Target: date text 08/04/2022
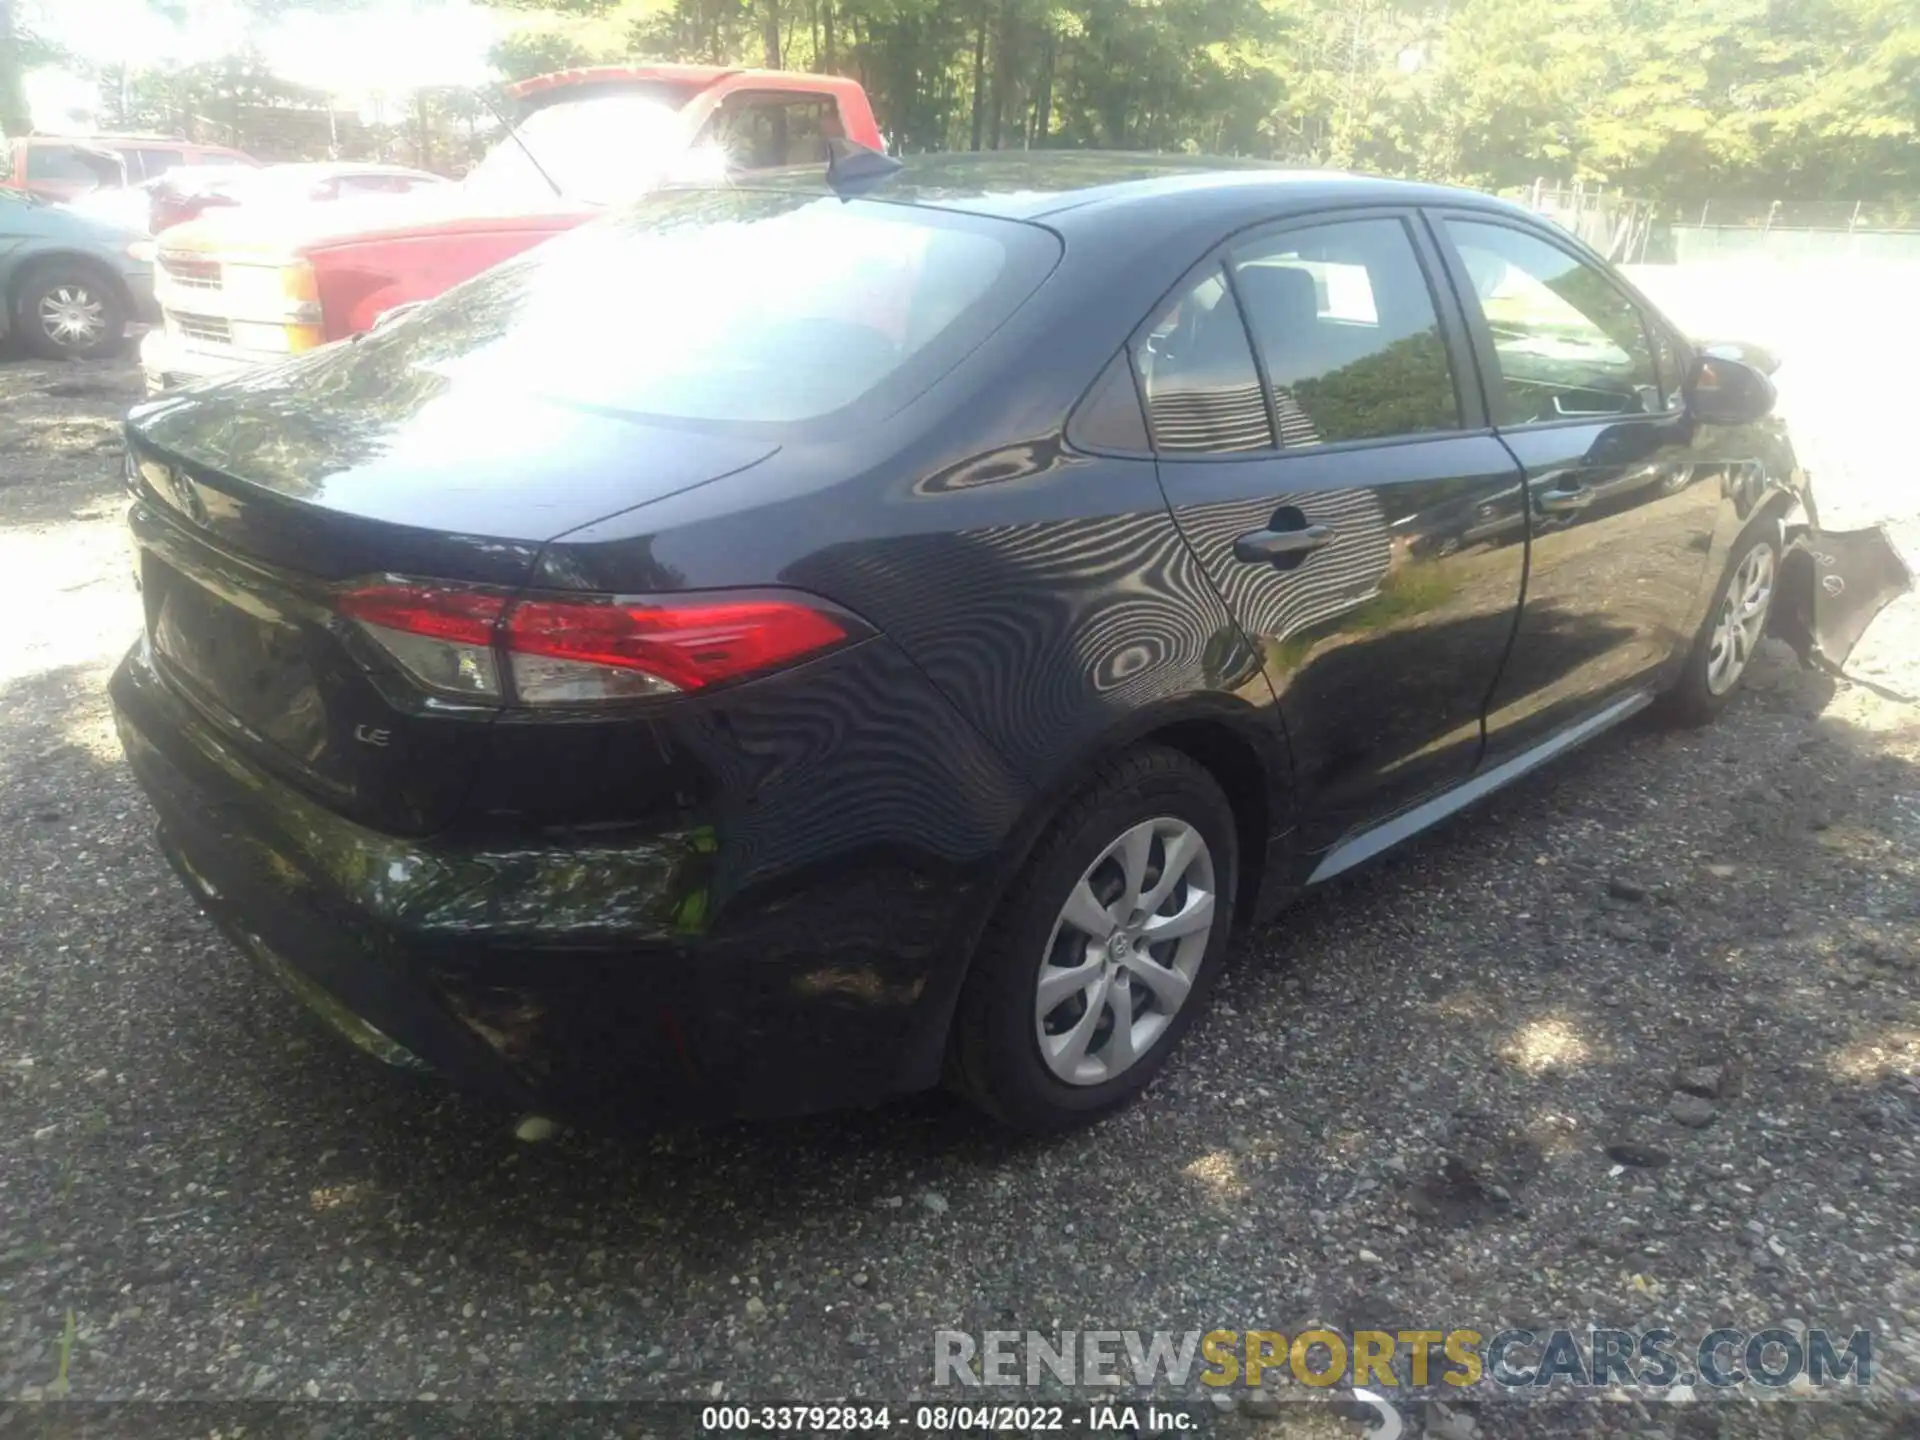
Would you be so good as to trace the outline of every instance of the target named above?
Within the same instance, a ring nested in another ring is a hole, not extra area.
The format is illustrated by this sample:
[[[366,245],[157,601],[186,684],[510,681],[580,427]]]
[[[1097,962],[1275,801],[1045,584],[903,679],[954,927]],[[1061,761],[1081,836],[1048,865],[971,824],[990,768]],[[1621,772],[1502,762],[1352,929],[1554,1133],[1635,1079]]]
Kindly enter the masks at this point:
[[[1195,1406],[1096,1403],[1070,1406],[1059,1404],[1007,1405],[978,1404],[844,1405],[715,1405],[702,1408],[699,1427],[702,1433],[768,1434],[877,1433],[900,1430],[931,1434],[995,1431],[1024,1434],[1053,1431],[1091,1434],[1164,1433],[1197,1429],[1201,1420]]]

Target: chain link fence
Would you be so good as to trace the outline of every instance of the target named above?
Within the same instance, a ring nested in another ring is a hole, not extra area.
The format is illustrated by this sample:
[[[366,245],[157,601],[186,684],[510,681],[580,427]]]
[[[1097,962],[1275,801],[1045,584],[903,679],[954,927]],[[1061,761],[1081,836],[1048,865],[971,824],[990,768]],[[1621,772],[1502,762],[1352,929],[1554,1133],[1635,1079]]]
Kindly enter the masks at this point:
[[[1920,232],[1920,201],[1898,202],[1745,200],[1703,199],[1696,212],[1691,206],[1678,206],[1669,217],[1674,223],[1697,229],[1743,229],[1769,233],[1775,229],[1859,233],[1865,231]]]
[[[1831,259],[1875,263],[1920,263],[1920,200],[1883,202],[1704,199],[1697,204],[1659,205],[1601,187],[1555,186],[1539,181],[1505,194],[1568,229],[1615,263],[1677,263],[1752,259],[1774,261]]]
[[[1504,193],[1573,233],[1605,257],[1617,263],[1634,263],[1645,259],[1657,215],[1654,205],[1602,187],[1592,188],[1577,184],[1569,187],[1552,186],[1537,180],[1532,186]]]

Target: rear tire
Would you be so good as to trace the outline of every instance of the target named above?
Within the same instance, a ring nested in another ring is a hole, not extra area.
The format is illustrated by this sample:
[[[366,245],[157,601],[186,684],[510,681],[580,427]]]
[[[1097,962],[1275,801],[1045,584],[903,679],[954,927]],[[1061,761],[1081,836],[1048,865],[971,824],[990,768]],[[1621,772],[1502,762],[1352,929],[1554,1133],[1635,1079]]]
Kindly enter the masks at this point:
[[[984,937],[961,997],[950,1050],[950,1081],[960,1093],[1001,1122],[1028,1133],[1054,1133],[1090,1122],[1126,1103],[1153,1079],[1203,1006],[1229,943],[1238,866],[1234,813],[1217,783],[1196,761],[1174,750],[1150,745],[1111,762],[1054,820]]]
[[[1677,681],[1665,697],[1667,714],[1677,725],[1697,727],[1714,721],[1733,699],[1745,677],[1763,635],[1779,583],[1780,549],[1775,523],[1768,518],[1744,532],[1732,549],[1732,557]]]
[[[52,359],[95,359],[117,353],[125,341],[126,308],[116,288],[98,272],[84,265],[56,261],[28,272],[15,295],[14,324],[27,348],[40,357]]]

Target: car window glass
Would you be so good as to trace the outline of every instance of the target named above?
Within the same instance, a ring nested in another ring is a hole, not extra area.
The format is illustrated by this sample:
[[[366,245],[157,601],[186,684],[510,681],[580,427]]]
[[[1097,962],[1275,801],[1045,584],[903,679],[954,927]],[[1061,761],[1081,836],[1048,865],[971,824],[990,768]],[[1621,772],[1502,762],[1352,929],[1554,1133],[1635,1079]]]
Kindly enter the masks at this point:
[[[1586,416],[1610,416],[1651,413],[1664,409],[1646,329],[1638,309],[1599,270],[1545,240],[1505,226],[1449,218],[1446,223],[1491,332],[1503,383],[1492,397],[1496,422],[1509,425]]]
[[[1138,393],[1126,353],[1115,356],[1070,420],[1067,431],[1069,440],[1082,448],[1138,452],[1147,451],[1150,445]]]
[[[359,354],[382,381],[419,398],[458,386],[468,393],[534,394],[592,410],[697,422],[789,424],[822,418],[888,385],[894,395],[918,393],[1001,324],[1053,267],[1059,245],[1037,226],[920,208],[744,190],[673,190],[541,245],[433,301],[360,345]],[[621,338],[645,331],[663,336],[659,344],[634,348]]]
[[[1234,282],[1268,378],[1282,446],[1288,448],[1459,428],[1457,397],[1433,299],[1409,235],[1398,219],[1369,219],[1316,226],[1249,243],[1234,254]]]
[[[28,179],[82,182],[89,185],[96,184],[101,179],[94,166],[89,165],[71,146],[57,145],[30,145],[27,151],[26,175]]]
[[[1678,409],[1682,405],[1681,390],[1684,378],[1684,365],[1683,352],[1677,340],[1665,326],[1657,321],[1649,324],[1648,329],[1652,336],[1658,372],[1661,397],[1665,408],[1671,410]]]
[[[140,172],[131,176],[135,179],[156,179],[172,169],[184,163],[184,153],[179,150],[144,147],[131,152],[124,152],[138,157]]]
[[[621,92],[548,103],[517,124],[511,137],[503,137],[463,181],[469,193],[489,203],[546,203],[558,194],[595,205],[630,202],[648,191],[679,155],[683,145],[678,107],[653,94]]]
[[[1160,317],[1135,355],[1146,399],[1155,447],[1163,451],[1224,452],[1270,448],[1272,436],[1244,324],[1220,269],[1216,267],[1183,293]]]
[[[730,167],[741,169],[771,169],[794,165],[825,164],[828,157],[827,140],[844,136],[835,102],[829,97],[792,97],[743,96],[727,101],[715,115],[708,136],[724,150]]]

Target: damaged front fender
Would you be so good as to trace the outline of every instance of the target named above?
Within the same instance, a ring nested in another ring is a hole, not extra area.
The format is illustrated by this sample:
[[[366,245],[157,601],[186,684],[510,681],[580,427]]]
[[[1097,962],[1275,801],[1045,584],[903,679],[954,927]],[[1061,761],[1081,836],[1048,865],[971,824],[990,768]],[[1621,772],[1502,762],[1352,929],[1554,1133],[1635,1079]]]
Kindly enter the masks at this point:
[[[1780,578],[1768,629],[1793,647],[1806,665],[1838,674],[1869,625],[1887,605],[1912,588],[1912,574],[1881,526],[1849,531],[1827,531],[1809,523],[1790,522],[1785,526]]]

